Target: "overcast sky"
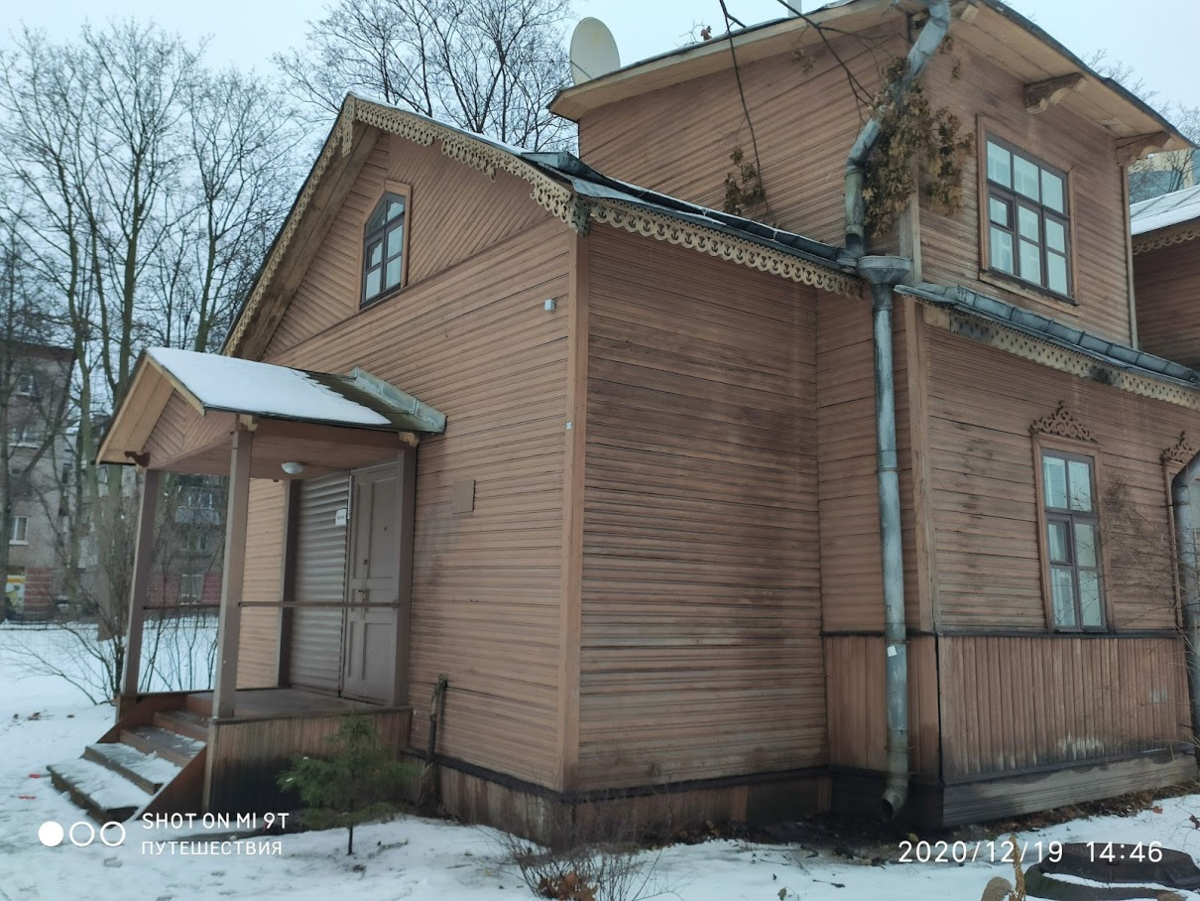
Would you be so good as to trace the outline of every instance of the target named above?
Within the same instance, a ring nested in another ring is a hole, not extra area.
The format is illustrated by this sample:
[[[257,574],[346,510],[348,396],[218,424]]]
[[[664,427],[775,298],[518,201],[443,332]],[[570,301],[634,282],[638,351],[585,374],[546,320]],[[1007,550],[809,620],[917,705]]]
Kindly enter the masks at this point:
[[[70,37],[87,19],[97,23],[113,17],[150,18],[191,40],[211,36],[208,58],[211,63],[234,63],[244,68],[269,69],[270,54],[303,42],[307,20],[318,17],[328,0],[203,0],[191,3],[156,0],[50,0],[37,3],[8,0],[0,17],[1,42],[7,43],[7,35],[22,23],[47,30],[54,37]],[[1018,0],[1009,0],[1009,5],[1031,19],[1081,57],[1103,48],[1110,58],[1132,65],[1151,90],[1158,91],[1157,106],[1168,100],[1200,106],[1200,86],[1195,59],[1197,27],[1200,17],[1196,0]],[[574,0],[575,17],[593,16],[602,19],[614,33],[624,65],[685,44],[694,24],[711,24],[717,32],[722,24],[719,0]],[[731,13],[749,25],[778,17],[786,12],[776,0],[726,0]],[[822,4],[816,0],[808,0],[801,6],[806,12]]]

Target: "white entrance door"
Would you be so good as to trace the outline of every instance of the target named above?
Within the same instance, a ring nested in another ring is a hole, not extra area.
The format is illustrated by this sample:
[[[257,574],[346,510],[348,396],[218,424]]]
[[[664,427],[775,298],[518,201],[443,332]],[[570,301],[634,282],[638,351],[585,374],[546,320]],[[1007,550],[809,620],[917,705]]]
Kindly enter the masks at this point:
[[[352,477],[351,530],[348,569],[343,681],[343,696],[392,704],[395,680],[400,572],[399,469],[396,463],[355,472]]]

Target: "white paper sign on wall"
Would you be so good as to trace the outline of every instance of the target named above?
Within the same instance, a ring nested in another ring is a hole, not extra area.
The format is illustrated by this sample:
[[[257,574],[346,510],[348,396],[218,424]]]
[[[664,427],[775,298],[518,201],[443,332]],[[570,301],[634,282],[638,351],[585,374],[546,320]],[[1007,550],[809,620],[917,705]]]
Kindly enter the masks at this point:
[[[335,510],[335,526],[346,526],[348,519],[348,508],[344,507]]]

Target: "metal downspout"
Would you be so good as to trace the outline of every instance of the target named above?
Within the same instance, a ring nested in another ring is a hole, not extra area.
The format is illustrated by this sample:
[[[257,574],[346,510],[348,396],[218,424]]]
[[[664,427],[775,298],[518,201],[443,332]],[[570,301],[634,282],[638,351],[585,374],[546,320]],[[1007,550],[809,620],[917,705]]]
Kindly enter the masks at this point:
[[[877,472],[885,615],[885,680],[887,723],[887,779],[879,810],[886,821],[894,817],[906,803],[909,779],[908,721],[908,684],[903,566],[899,488],[897,467],[892,328],[893,287],[910,273],[913,261],[900,257],[865,257],[865,209],[862,195],[864,167],[881,131],[880,113],[876,112],[862,129],[847,158],[844,183],[846,252],[857,261],[858,274],[871,285],[873,301],[874,369],[876,409]],[[902,98],[948,33],[951,19],[949,0],[923,0],[930,15],[909,52],[906,74],[890,89],[893,101]]]
[[[1200,474],[1200,453],[1197,453],[1171,480],[1172,507],[1175,531],[1176,555],[1180,582],[1188,682],[1191,705],[1193,736],[1200,736],[1200,572],[1197,568],[1198,557],[1194,533],[1195,519],[1191,504],[1190,486]]]
[[[881,802],[881,816],[888,821],[903,807],[907,796],[909,777],[908,730],[908,693],[904,582],[896,429],[892,326],[893,289],[911,270],[911,261],[902,257],[868,256],[858,261],[858,274],[871,285],[873,301],[874,375],[878,503],[881,540],[886,654],[885,667],[888,779]]]
[[[844,180],[845,220],[845,240],[847,252],[855,257],[862,256],[865,251],[865,212],[862,194],[864,166],[881,131],[880,111],[877,111],[863,127],[847,158]],[[929,17],[907,55],[908,64],[906,73],[891,89],[890,96],[893,101],[902,97],[920,74],[928,60],[937,49],[948,32],[951,19],[949,0],[926,1]]]

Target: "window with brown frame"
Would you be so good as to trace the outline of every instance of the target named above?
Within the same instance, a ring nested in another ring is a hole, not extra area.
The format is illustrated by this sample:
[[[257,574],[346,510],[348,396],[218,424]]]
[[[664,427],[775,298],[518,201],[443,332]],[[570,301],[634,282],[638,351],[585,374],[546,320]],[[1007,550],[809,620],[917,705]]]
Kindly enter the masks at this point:
[[[1071,297],[1069,217],[1066,174],[990,136],[986,140],[987,198],[987,269],[1011,276],[1065,298]]]
[[[365,306],[402,286],[403,274],[404,234],[406,214],[406,198],[400,194],[386,193],[367,221],[364,234],[363,275],[363,288],[360,306]]]
[[[1041,460],[1049,576],[1054,628],[1065,630],[1100,630],[1105,629],[1100,546],[1100,529],[1096,506],[1094,460],[1089,456],[1043,449]]]

